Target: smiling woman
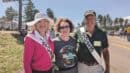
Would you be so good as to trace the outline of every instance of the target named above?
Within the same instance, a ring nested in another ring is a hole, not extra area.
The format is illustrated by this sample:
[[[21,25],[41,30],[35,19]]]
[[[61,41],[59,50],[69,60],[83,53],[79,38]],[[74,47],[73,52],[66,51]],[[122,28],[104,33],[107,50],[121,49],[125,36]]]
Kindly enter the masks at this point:
[[[41,13],[36,13],[35,17],[33,21],[27,23],[28,26],[34,26],[34,28],[31,33],[30,33],[25,37],[24,46],[24,59],[23,57],[24,67],[25,73],[51,73],[52,71],[52,63],[53,55],[54,55],[53,53],[54,47],[53,43],[50,38],[48,31],[49,29],[49,25],[51,21],[50,20],[47,16]]]
[[[69,19],[63,18],[61,18],[57,23],[57,28],[56,26],[58,33],[59,31],[59,36],[54,39],[55,52],[56,58],[56,62],[55,62],[59,69],[60,70],[56,70],[55,73],[77,73],[77,63],[76,48],[76,42],[70,35],[71,31],[72,33],[74,28],[72,23]]]

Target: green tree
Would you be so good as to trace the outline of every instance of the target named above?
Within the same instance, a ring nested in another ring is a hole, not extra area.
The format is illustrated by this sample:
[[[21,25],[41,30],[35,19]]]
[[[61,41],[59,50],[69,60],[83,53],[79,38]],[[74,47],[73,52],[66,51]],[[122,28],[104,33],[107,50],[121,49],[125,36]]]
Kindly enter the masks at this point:
[[[124,27],[123,26],[124,19],[123,18],[119,18],[120,27]]]
[[[53,19],[55,23],[57,19],[58,18],[56,18],[52,9],[51,8],[47,8],[46,12],[48,17],[52,19],[52,21]]]
[[[100,24],[102,25],[102,23],[103,17],[100,13],[97,18]]]
[[[52,19],[54,19],[54,15],[53,10],[52,11],[49,7],[46,11],[46,12],[49,18],[50,17]]]
[[[25,20],[26,22],[31,21],[34,19],[35,14],[39,12],[39,10],[35,8],[35,7],[32,1],[30,0],[28,0],[27,6],[25,8]]]
[[[118,23],[118,18],[115,18],[114,21],[114,25],[118,24],[119,22]]]
[[[111,17],[108,15],[110,14],[104,15],[99,14],[97,17],[98,22],[99,22],[101,27],[105,29],[106,29],[106,28],[108,24],[111,25],[112,23]]]
[[[112,20],[109,14],[107,14],[106,17],[106,25],[110,27],[111,27],[112,23]]]
[[[106,29],[106,16],[103,16],[102,23],[104,29]]]
[[[128,19],[125,19],[124,24],[125,28],[126,27],[128,23]]]
[[[16,10],[11,7],[8,7],[5,12],[7,20],[12,21],[14,16],[17,16],[18,14]]]

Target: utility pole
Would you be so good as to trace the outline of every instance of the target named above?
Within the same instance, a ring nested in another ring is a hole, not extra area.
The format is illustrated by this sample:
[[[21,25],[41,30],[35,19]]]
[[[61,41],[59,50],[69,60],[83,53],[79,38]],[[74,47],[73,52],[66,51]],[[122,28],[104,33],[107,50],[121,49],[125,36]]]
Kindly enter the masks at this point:
[[[18,24],[19,22],[18,26],[19,24],[18,28],[19,32],[21,31],[22,23],[22,0],[19,0],[19,20]]]

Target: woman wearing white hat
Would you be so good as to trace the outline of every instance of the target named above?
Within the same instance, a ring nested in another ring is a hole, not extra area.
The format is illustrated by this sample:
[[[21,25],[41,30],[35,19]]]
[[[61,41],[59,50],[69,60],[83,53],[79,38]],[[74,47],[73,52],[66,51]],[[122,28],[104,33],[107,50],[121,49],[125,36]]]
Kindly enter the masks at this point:
[[[51,73],[52,71],[52,61],[54,48],[54,44],[53,43],[50,39],[48,32],[50,22],[51,22],[49,18],[45,15],[40,13],[38,13],[35,15],[35,19],[32,21],[27,23],[27,24],[29,27],[33,27],[33,28],[32,32],[28,34],[25,38],[24,45],[24,56],[23,60],[25,73]]]

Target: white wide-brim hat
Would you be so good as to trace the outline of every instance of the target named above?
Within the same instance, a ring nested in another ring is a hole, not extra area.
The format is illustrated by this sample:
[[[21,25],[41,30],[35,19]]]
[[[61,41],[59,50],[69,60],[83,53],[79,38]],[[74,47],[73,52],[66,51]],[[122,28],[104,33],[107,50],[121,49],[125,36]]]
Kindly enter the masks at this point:
[[[29,26],[33,26],[34,25],[38,22],[45,19],[46,20],[48,20],[51,24],[53,20],[48,17],[44,14],[38,13],[36,13],[33,21],[28,22],[26,23],[28,27]]]

